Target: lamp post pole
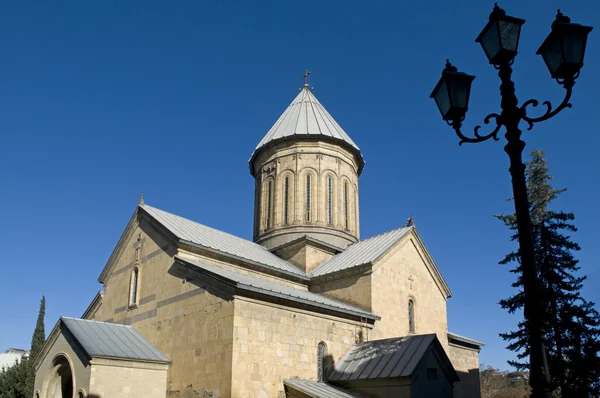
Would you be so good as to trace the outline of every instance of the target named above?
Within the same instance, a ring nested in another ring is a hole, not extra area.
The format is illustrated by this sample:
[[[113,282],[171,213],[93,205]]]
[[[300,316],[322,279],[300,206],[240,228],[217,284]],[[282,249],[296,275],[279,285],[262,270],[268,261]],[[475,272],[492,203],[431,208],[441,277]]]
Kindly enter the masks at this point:
[[[551,118],[567,107],[571,107],[570,100],[574,83],[581,69],[588,35],[592,28],[573,23],[559,11],[551,32],[537,52],[543,57],[552,77],[567,90],[564,99],[555,110],[548,101],[544,102],[547,111],[539,117],[527,116],[527,106],[537,107],[538,103],[535,99],[527,100],[520,107],[515,92],[515,85],[511,79],[512,67],[517,51],[521,27],[526,21],[508,16],[496,4],[487,24],[476,41],[481,44],[491,64],[499,71],[501,102],[501,114],[493,113],[485,117],[484,123],[488,125],[491,119],[495,119],[496,127],[486,135],[479,134],[480,126],[474,128],[474,137],[466,137],[460,129],[467,113],[471,83],[475,77],[460,72],[448,62],[440,80],[430,96],[435,99],[444,120],[453,128],[462,143],[477,143],[491,139],[498,140],[498,133],[503,125],[506,130],[505,136],[507,143],[504,148],[509,157],[517,225],[524,297],[524,313],[530,353],[530,384],[533,398],[551,398],[550,377],[545,350],[541,313],[540,282],[536,266],[534,244],[528,198],[525,167],[521,157],[526,144],[521,138],[522,132],[519,127],[522,121],[527,122],[529,131],[537,123]]]
[[[523,290],[525,298],[524,313],[527,324],[530,353],[530,377],[533,397],[551,398],[549,370],[547,363],[540,319],[542,309],[538,294],[539,290],[528,198],[525,171],[525,166],[522,160],[522,153],[526,143],[520,139],[522,133],[519,128],[520,118],[518,103],[515,93],[514,84],[511,80],[512,68],[508,65],[504,65],[500,68],[499,75],[502,81],[500,89],[502,97],[501,105],[503,118],[506,129],[505,137],[508,141],[504,149],[510,159],[510,171],[512,179],[513,197],[517,221],[518,234],[523,282]]]

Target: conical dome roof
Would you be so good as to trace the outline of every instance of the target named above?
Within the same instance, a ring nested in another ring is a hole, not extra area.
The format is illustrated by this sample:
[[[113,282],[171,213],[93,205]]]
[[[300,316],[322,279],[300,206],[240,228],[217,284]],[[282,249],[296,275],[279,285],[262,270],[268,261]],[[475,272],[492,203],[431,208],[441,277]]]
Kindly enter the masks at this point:
[[[327,111],[306,85],[283,113],[257,146],[250,160],[250,164],[261,148],[274,141],[295,136],[301,137],[314,136],[321,136],[331,138],[342,142],[355,152],[361,164],[361,169],[364,162],[359,148],[356,144]]]

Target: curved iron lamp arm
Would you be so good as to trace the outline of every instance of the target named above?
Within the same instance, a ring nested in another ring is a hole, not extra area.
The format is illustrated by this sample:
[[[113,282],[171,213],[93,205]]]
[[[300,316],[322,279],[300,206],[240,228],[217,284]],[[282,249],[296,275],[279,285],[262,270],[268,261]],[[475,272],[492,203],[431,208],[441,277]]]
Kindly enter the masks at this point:
[[[520,108],[521,114],[521,119],[529,124],[528,130],[532,129],[534,124],[543,121],[550,119],[564,109],[573,107],[569,101],[571,97],[574,83],[574,78],[561,82],[566,90],[565,97],[559,106],[553,110],[552,105],[549,101],[542,102],[547,108],[545,113],[541,116],[533,118],[527,116],[527,106],[532,105],[532,107],[536,107],[539,105],[539,101],[535,99],[531,99],[523,103]]]
[[[482,135],[479,133],[480,125],[479,125],[474,128],[474,134],[475,138],[468,137],[464,135],[461,131],[462,122],[463,119],[456,120],[448,123],[455,131],[457,135],[460,139],[459,145],[462,145],[464,143],[476,143],[485,141],[492,138],[496,141],[500,140],[497,136],[500,129],[503,125],[501,121],[501,115],[493,113],[486,116],[484,120],[484,124],[489,124],[491,118],[496,118],[496,126],[492,132],[486,135]]]

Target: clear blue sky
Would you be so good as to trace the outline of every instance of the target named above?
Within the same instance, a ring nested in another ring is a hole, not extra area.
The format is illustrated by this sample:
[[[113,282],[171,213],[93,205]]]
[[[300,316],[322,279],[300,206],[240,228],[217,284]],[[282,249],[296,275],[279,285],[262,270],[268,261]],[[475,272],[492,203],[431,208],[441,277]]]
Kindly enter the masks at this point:
[[[60,315],[80,316],[101,286],[96,280],[143,192],[147,203],[251,240],[253,208],[253,180],[246,165],[252,150],[296,94],[305,68],[312,70],[316,96],[359,145],[367,162],[360,184],[362,237],[366,237],[400,226],[410,214],[455,295],[448,302],[449,330],[486,342],[480,361],[503,368],[512,355],[496,335],[513,327],[518,319],[499,309],[498,300],[511,294],[512,274],[496,263],[515,246],[509,242],[509,231],[491,215],[512,210],[508,160],[501,142],[459,146],[452,130],[445,125],[429,95],[448,57],[463,71],[476,75],[466,126],[478,125],[487,113],[499,111],[498,79],[474,39],[486,22],[494,2],[477,0],[397,2],[311,1],[296,2],[200,1],[78,1],[36,2],[24,1],[4,3],[0,15],[0,260],[2,268],[0,279],[0,348],[29,346],[42,293],[47,297],[46,331],[50,331]],[[600,157],[597,113],[600,63],[598,25],[590,37],[585,67],[575,89],[572,109],[526,133],[527,149],[544,149],[557,187],[569,187],[555,206],[575,213],[579,230],[575,237],[584,249],[577,255],[588,278],[584,294],[589,299],[600,302],[597,239]],[[576,22],[591,25],[600,19],[600,4],[593,1],[511,1],[500,2],[509,14],[526,19],[514,75],[519,99],[562,100],[562,89],[551,79],[541,59],[534,53],[547,34],[558,7]]]

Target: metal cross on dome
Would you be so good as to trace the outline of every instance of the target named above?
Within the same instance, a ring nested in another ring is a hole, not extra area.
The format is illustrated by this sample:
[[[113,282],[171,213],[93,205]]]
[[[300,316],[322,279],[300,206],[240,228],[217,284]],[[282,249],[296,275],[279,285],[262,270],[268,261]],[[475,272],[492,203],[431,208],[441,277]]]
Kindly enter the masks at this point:
[[[308,80],[311,73],[309,70],[306,70],[304,75],[303,75],[302,79],[304,83],[304,87],[308,87],[309,85]]]

